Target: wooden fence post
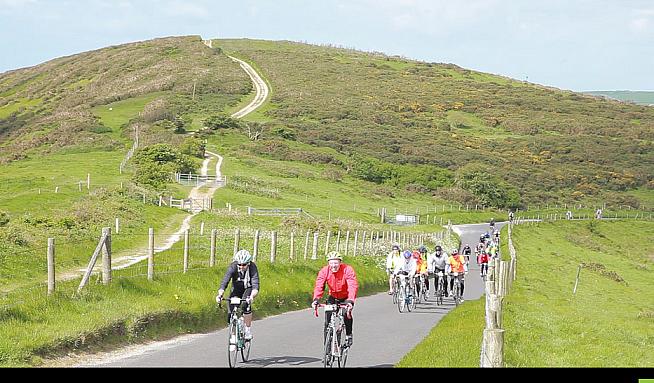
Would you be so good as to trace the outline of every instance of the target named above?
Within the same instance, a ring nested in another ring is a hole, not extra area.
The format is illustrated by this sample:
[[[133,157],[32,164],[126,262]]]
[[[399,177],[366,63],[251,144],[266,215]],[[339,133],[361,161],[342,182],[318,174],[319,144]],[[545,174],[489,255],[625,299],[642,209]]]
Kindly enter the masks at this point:
[[[120,218],[115,218],[115,233],[119,233],[120,224],[119,219]]]
[[[111,244],[111,227],[107,227],[103,229],[103,234],[106,233],[106,237],[104,245],[103,256],[103,285],[109,285],[112,279],[111,260],[111,255],[112,251]]]
[[[95,250],[92,255],[84,275],[77,290],[78,294],[86,284],[87,284],[98,257],[100,253],[104,247],[107,233],[106,234],[103,229],[103,233],[100,240],[97,245]]]
[[[148,242],[148,254],[147,277],[148,280],[152,281],[154,276],[154,229],[149,227]]]
[[[210,244],[210,259],[209,266],[214,268],[215,264],[216,246],[217,229],[212,229],[211,233]]]
[[[361,253],[362,255],[365,254],[365,250],[366,238],[367,232],[365,231],[363,231],[362,240],[361,249]]]
[[[271,236],[271,249],[270,262],[273,263],[275,262],[276,255],[277,239],[277,233],[276,231],[272,231]]]
[[[337,234],[336,247],[336,251],[340,252],[340,241],[341,231],[339,230]]]
[[[306,260],[308,255],[308,251],[309,241],[310,232],[311,231],[307,230],[306,234],[304,250],[304,260]]]
[[[183,272],[186,273],[188,269],[189,253],[189,230],[187,229],[184,234],[184,245],[183,268]]]
[[[318,232],[314,232],[313,239],[313,247],[311,260],[315,260],[317,259],[318,241],[319,237],[319,233]]]
[[[349,248],[349,244],[350,232],[349,229],[346,233],[345,251],[345,256],[349,255],[348,254]]]
[[[256,261],[258,255],[259,249],[259,244],[260,232],[257,228],[257,230],[255,230],[254,239],[253,256],[253,260]]]
[[[234,249],[232,257],[237,253],[239,249],[240,239],[240,229],[238,228],[235,229],[234,245]]]
[[[503,363],[503,339],[504,329],[484,329],[483,334],[484,352],[482,356],[482,363],[481,367],[491,367],[495,368],[502,367]]]
[[[289,259],[292,260],[295,258],[295,253],[294,238],[295,234],[293,230],[290,234],[290,246]]]
[[[355,256],[355,258],[357,254],[358,238],[358,230],[356,230],[355,233],[354,241],[354,245],[353,256]]]
[[[47,257],[48,282],[47,289],[47,294],[48,296],[52,295],[55,291],[55,238],[48,238]]]
[[[331,234],[331,230],[328,230],[327,233],[325,247],[325,256],[327,255],[329,251],[329,247]]]

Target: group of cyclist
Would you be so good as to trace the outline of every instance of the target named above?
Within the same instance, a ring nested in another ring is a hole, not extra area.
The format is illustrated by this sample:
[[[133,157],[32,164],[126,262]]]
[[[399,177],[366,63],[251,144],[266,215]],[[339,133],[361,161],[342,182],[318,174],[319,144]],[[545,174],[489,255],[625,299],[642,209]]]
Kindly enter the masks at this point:
[[[348,314],[345,318],[346,338],[348,348],[352,343],[353,318],[351,314],[358,291],[358,283],[355,271],[351,266],[343,263],[341,254],[337,251],[332,251],[327,254],[327,264],[318,272],[313,293],[312,307],[315,309],[318,305],[320,299],[323,295],[325,283],[328,287],[328,296],[326,300],[328,304],[346,304]],[[252,340],[252,334],[251,330],[252,318],[251,304],[259,291],[259,275],[257,267],[249,251],[242,249],[235,254],[220,284],[216,298],[216,302],[221,303],[226,288],[231,280],[232,288],[228,298],[238,297],[245,301],[245,306],[243,312],[243,317],[245,325],[245,340]],[[230,303],[228,307],[227,319],[228,323],[232,312],[238,307]],[[332,312],[326,312],[325,319],[325,332],[329,323]]]
[[[423,287],[427,290],[423,294],[429,298],[429,281],[433,276],[435,285],[438,286],[440,275],[444,280],[444,294],[451,297],[454,280],[453,274],[456,273],[461,283],[461,297],[464,290],[464,276],[468,271],[469,254],[471,250],[468,245],[468,260],[463,253],[459,253],[458,249],[452,249],[449,255],[444,251],[440,245],[436,245],[432,253],[428,253],[428,249],[423,245],[416,247],[412,250],[401,251],[400,247],[397,243],[392,246],[391,252],[387,256],[386,267],[389,278],[389,296],[394,294],[396,278],[407,278],[412,291],[419,295]],[[449,284],[447,279],[449,276]]]
[[[389,296],[394,293],[396,278],[407,278],[412,290],[420,295],[422,287],[426,289],[424,295],[429,298],[429,279],[434,278],[435,287],[439,286],[439,279],[443,278],[443,296],[452,297],[454,278],[460,281],[460,295],[459,302],[463,301],[465,275],[468,273],[469,261],[473,249],[466,243],[460,252],[454,247],[449,254],[439,245],[435,245],[433,252],[429,252],[426,246],[422,245],[402,251],[399,244],[395,243],[386,260],[386,267],[389,278]],[[356,274],[352,266],[345,264],[339,251],[331,251],[326,256],[328,264],[319,271],[315,282],[311,307],[316,309],[323,294],[326,283],[328,287],[327,303],[345,305],[347,312],[345,319],[347,347],[352,345],[353,320],[351,315],[358,291],[358,284]],[[228,298],[238,297],[245,301],[244,315],[245,331],[244,339],[251,340],[252,310],[250,305],[259,292],[259,272],[250,252],[246,250],[239,250],[234,256],[219,286],[216,302],[221,302],[228,284],[232,281],[232,288]],[[494,229],[494,220],[492,220],[489,231],[483,234],[475,250],[477,264],[481,265],[481,274],[484,278],[490,260],[499,253],[499,231]],[[324,330],[327,331],[332,312],[326,312]],[[227,318],[228,322],[233,311],[237,307],[229,303]]]

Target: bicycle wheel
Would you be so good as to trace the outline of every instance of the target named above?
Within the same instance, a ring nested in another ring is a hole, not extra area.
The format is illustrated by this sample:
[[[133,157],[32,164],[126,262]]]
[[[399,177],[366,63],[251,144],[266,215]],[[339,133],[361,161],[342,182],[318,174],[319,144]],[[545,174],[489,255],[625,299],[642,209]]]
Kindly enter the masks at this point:
[[[228,359],[229,367],[235,367],[237,362],[238,352],[239,352],[237,344],[238,344],[239,336],[237,329],[237,325],[235,321],[231,321],[229,326],[228,337]]]
[[[338,361],[338,364],[340,368],[344,368],[346,365],[349,348],[347,345],[347,336],[343,335],[340,340],[340,344],[341,356]]]
[[[453,297],[455,304],[457,307],[460,302],[459,301],[460,287],[459,283],[455,281],[454,286],[454,290]]]
[[[252,340],[246,340],[245,339],[243,348],[241,348],[241,357],[243,362],[247,362],[249,359],[251,346]]]
[[[411,312],[412,308],[414,307],[415,297],[411,288],[407,286],[407,288],[408,292],[404,293],[406,294],[406,307],[408,312]]]
[[[404,288],[400,288],[398,291],[398,295],[397,302],[399,312],[401,313],[403,312],[406,305],[406,301]]]
[[[393,304],[397,304],[398,302],[399,284],[396,279],[394,283],[394,288],[392,296],[393,300]]]
[[[323,363],[324,367],[332,367],[333,362],[332,347],[332,329],[328,328],[326,337],[325,338],[324,348]]]
[[[418,294],[416,289],[414,288],[412,293],[412,297],[411,304],[412,305],[411,309],[415,309],[419,300],[419,294]]]

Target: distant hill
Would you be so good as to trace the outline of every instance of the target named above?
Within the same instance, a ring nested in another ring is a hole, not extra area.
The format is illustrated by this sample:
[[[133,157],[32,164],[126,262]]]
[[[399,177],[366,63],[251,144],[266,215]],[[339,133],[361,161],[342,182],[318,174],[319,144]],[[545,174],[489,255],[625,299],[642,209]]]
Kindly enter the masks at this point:
[[[623,191],[654,189],[654,108],[546,87],[466,69],[453,64],[430,63],[377,53],[291,42],[241,39],[213,40],[213,49],[203,44],[199,36],[165,38],[110,47],[53,60],[43,64],[0,74],[0,164],[22,159],[34,152],[51,152],[70,147],[113,150],[130,145],[129,135],[137,123],[143,133],[152,125],[172,126],[183,121],[194,126],[216,110],[226,111],[253,89],[248,77],[225,53],[249,60],[265,78],[272,90],[270,101],[255,119],[267,129],[256,149],[258,155],[292,159],[285,141],[295,140],[316,146],[334,148],[349,160],[332,162],[343,170],[362,179],[390,187],[431,194],[465,203],[475,201],[494,206],[516,206],[518,198],[522,203],[580,200],[591,197],[607,202],[622,201]],[[113,125],[100,107],[123,99],[144,106],[139,118]],[[163,142],[177,136],[164,137],[158,134],[140,143]]]
[[[654,105],[654,91],[588,91],[583,93],[599,96],[604,96],[613,99],[623,101],[627,101],[642,105]]]

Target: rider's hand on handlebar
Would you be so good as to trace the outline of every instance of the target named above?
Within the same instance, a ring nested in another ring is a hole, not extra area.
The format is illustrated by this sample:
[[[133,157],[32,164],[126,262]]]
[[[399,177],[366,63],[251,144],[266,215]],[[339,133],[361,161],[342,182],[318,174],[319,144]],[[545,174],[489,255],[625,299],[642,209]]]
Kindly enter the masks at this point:
[[[222,295],[217,295],[216,298],[216,302],[219,303],[220,303],[222,299]]]
[[[319,302],[317,299],[313,301],[311,305],[312,309],[316,310],[318,306]]]

